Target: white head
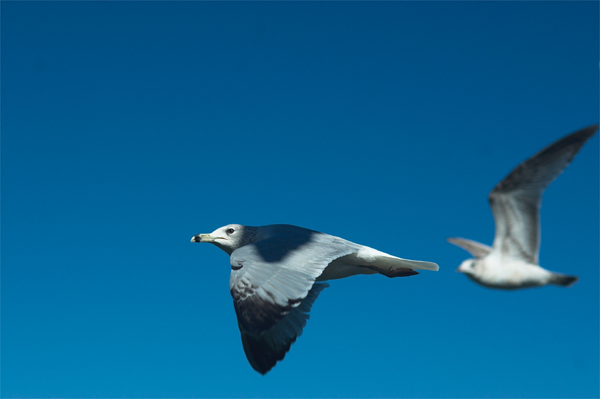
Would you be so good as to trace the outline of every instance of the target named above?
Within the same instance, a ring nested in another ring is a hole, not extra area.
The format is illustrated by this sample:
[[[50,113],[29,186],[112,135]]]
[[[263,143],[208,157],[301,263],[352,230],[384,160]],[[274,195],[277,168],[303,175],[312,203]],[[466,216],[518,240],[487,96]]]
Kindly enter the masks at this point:
[[[223,250],[230,255],[235,250],[246,245],[251,244],[259,240],[257,236],[258,229],[257,227],[245,226],[237,224],[230,224],[219,228],[209,234],[199,234],[192,237],[191,242],[207,242],[215,245]]]
[[[464,261],[463,261],[460,266],[456,269],[456,272],[464,273],[468,275],[473,275],[477,273],[476,269],[477,269],[479,263],[479,259],[468,259]]]

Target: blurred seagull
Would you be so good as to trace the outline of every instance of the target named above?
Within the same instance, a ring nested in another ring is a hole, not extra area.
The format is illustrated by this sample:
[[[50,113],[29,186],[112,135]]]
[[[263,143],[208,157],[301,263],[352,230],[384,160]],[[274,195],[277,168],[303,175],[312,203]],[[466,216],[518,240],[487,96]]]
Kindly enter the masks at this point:
[[[305,326],[313,303],[327,284],[322,281],[347,277],[359,274],[381,274],[388,277],[404,277],[419,274],[415,270],[438,270],[438,265],[434,263],[403,259],[331,235],[291,225],[271,225],[255,227],[232,224],[220,228],[209,234],[195,235],[190,241],[212,243],[230,255],[231,272],[229,286],[233,299],[244,350],[248,361],[255,370],[264,375],[280,360],[282,360]]]
[[[492,247],[471,240],[460,238],[448,238],[449,242],[470,252],[476,258],[464,260],[456,271],[463,273],[482,286],[501,289],[516,289],[541,286],[550,284],[568,287],[577,281],[578,277],[551,272],[538,266],[538,259],[540,238],[539,211],[543,191],[569,164],[587,140],[595,134],[598,129],[596,124],[571,134],[550,145],[519,165],[492,190],[488,197],[496,225],[494,242]]]

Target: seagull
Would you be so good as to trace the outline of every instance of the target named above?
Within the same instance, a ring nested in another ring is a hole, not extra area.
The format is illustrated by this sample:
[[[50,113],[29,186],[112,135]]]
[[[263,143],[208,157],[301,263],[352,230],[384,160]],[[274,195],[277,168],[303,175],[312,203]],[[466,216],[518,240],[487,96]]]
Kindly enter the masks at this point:
[[[282,360],[305,326],[312,306],[322,290],[329,286],[325,281],[361,274],[381,274],[388,277],[404,277],[419,274],[416,270],[438,270],[438,264],[399,258],[362,245],[357,244],[338,237],[292,225],[279,224],[256,227],[231,224],[220,228],[209,234],[199,234],[192,237],[191,242],[212,243],[230,255],[231,274],[229,284],[245,354],[251,366],[258,372],[263,375],[273,368],[278,361]]]
[[[516,167],[492,190],[488,197],[496,225],[495,236],[492,247],[478,242],[462,238],[448,238],[449,242],[468,251],[474,258],[463,261],[457,270],[484,287],[511,290],[532,287],[544,286],[549,284],[568,287],[576,283],[579,277],[552,272],[539,266],[538,260],[540,240],[539,211],[543,191],[569,164],[587,140],[595,134],[598,129],[596,124],[570,134],[543,149]]]

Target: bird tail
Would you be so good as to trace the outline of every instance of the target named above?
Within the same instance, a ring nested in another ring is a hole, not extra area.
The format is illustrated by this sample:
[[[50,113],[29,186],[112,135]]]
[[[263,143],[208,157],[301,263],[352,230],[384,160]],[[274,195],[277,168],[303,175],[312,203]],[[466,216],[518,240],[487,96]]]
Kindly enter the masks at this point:
[[[565,287],[569,287],[577,282],[579,278],[576,276],[566,275],[557,273],[553,273],[550,279],[550,284],[557,285]]]
[[[423,261],[405,259],[390,255],[366,246],[360,249],[356,254],[357,259],[361,266],[372,266],[371,269],[380,272],[380,270],[400,269],[425,270],[438,271],[439,267],[436,263]]]

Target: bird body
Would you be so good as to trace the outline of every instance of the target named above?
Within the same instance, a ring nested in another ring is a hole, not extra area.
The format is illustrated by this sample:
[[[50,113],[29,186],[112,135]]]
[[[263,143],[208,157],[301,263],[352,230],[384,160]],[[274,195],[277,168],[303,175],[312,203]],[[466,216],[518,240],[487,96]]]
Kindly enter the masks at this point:
[[[565,275],[549,271],[538,265],[540,238],[539,211],[543,192],[552,181],[566,168],[588,139],[596,133],[598,126],[594,125],[568,135],[543,149],[513,169],[492,191],[488,197],[496,225],[495,236],[492,247],[465,238],[448,238],[449,242],[470,252],[475,258],[463,261],[457,270],[465,274],[476,283],[489,288],[506,289],[515,289],[544,286],[549,284],[569,287],[579,279],[575,276]]]
[[[302,332],[308,318],[311,307],[319,295],[328,285],[322,281],[348,277],[359,274],[382,274],[388,277],[403,277],[418,274],[415,270],[439,270],[435,263],[402,259],[338,237],[292,225],[271,225],[256,227],[231,224],[220,228],[209,234],[200,234],[192,237],[192,242],[206,242],[214,244],[230,255],[231,272],[230,279],[230,289],[246,356],[252,367],[260,373],[265,375],[278,361],[283,359],[292,344]]]
[[[542,286],[551,283],[553,273],[543,268],[538,265],[526,262],[520,259],[501,258],[496,254],[493,254],[483,259],[478,260],[474,259],[464,261],[458,269],[466,274],[472,280],[486,287],[492,288],[515,289]],[[475,263],[473,266],[467,263]]]

